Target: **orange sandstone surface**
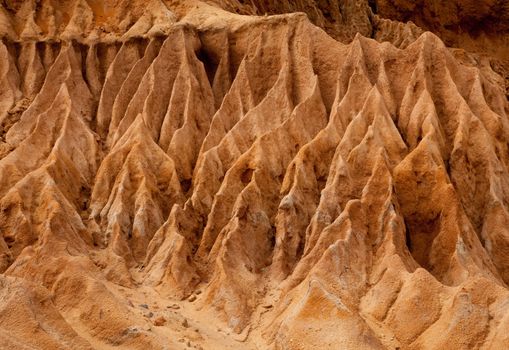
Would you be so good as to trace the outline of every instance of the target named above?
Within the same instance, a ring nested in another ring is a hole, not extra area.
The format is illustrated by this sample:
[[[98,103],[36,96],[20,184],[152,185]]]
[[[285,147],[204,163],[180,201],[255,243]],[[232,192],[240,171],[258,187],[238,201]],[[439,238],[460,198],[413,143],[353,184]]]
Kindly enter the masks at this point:
[[[3,0],[0,11],[0,349],[493,349],[509,349],[509,107],[506,86],[508,11],[504,1],[433,1],[301,0],[297,1],[249,0]]]

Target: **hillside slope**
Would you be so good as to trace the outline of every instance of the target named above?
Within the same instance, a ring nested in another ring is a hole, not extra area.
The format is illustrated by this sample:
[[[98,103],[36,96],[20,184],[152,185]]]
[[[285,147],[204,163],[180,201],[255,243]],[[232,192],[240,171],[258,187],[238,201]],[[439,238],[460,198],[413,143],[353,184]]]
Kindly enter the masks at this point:
[[[477,54],[447,47],[439,37],[417,26],[381,17],[364,1],[329,2],[146,1],[5,1],[0,9],[0,273],[0,348],[5,349],[442,349],[501,349],[509,347],[509,110],[503,77]]]

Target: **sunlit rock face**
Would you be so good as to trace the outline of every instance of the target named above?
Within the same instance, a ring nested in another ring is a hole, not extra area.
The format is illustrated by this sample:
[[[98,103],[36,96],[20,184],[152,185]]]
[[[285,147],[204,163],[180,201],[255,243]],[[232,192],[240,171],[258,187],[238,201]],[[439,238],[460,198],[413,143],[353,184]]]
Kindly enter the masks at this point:
[[[0,349],[502,349],[509,348],[509,109],[503,72],[492,64],[507,59],[476,42],[476,50],[448,47],[439,36],[426,31],[428,22],[407,23],[406,5],[388,1],[201,1],[44,0],[3,2],[0,12]],[[500,36],[487,29],[496,40],[505,40],[502,28]]]

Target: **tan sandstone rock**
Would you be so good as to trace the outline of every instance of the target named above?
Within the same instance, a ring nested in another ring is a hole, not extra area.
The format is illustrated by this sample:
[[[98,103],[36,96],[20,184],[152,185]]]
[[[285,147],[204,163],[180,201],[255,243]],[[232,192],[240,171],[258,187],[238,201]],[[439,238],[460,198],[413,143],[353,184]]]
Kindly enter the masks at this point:
[[[473,21],[507,17],[506,7],[497,2],[468,3],[463,12],[432,17],[429,11],[450,11],[431,1],[374,1],[106,0],[5,0],[0,7],[0,349],[502,349],[509,348],[509,107],[504,79],[506,50],[492,46],[507,39],[504,24],[481,28],[488,39],[473,38]],[[468,23],[468,34],[457,31]]]

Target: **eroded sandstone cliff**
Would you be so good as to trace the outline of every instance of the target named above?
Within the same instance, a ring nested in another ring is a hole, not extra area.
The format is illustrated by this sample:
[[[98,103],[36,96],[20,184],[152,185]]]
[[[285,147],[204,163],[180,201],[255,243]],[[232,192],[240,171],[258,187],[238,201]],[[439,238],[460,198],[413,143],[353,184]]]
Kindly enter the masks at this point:
[[[0,129],[0,348],[39,349],[268,349],[501,349],[509,347],[509,127],[509,108],[503,78],[477,53],[448,48],[439,37],[415,25],[384,18],[366,1],[140,1],[4,1],[0,11]]]

